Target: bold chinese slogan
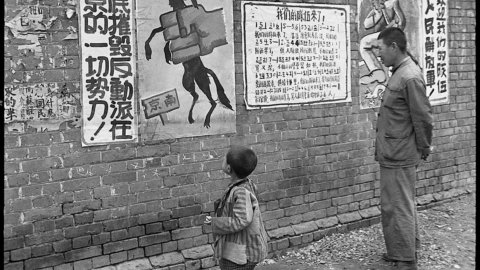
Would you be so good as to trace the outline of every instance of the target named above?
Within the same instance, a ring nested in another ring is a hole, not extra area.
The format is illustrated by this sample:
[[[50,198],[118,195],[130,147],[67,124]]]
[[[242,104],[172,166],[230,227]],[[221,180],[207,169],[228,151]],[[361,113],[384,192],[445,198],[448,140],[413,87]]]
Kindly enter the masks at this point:
[[[135,105],[134,77],[135,71],[134,53],[133,8],[133,0],[80,0],[80,21],[81,27],[80,38],[82,61],[82,90],[83,110],[82,145],[94,145],[118,142],[137,141],[137,123]]]
[[[433,105],[437,104],[448,103],[449,92],[448,81],[448,49],[447,30],[448,18],[447,14],[448,6],[446,0],[424,0],[423,4],[425,40],[424,76],[425,76],[427,88],[427,95]]]
[[[299,4],[278,4],[262,2],[242,2],[242,9],[245,95],[247,108],[252,109],[264,107],[274,107],[305,104],[339,102],[346,102],[351,101],[350,85],[349,10],[349,6],[334,6]]]

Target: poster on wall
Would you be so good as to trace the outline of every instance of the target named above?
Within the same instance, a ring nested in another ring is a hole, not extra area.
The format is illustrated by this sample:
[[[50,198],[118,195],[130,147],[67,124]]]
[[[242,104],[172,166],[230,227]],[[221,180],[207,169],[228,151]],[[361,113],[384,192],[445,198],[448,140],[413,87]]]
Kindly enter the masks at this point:
[[[83,110],[82,121],[82,145],[84,146],[131,142],[138,142],[137,129],[136,97],[135,84],[136,65],[135,54],[135,40],[133,6],[135,0],[117,1],[95,0],[80,0],[79,11],[81,58],[82,66],[81,70],[82,100]]]
[[[358,0],[358,9],[359,20],[358,24],[359,40],[359,52],[360,56],[359,65],[359,97],[361,109],[375,108],[380,106],[381,99],[390,75],[389,69],[382,64],[379,57],[378,50],[375,46],[378,35],[383,30],[389,27],[397,27],[402,29],[406,34],[408,43],[407,48],[415,60],[422,64],[423,48],[422,41],[419,37],[423,35],[421,16],[421,2],[414,0]]]
[[[29,132],[45,132],[55,130],[65,130],[79,128],[81,109],[80,99],[78,93],[70,93],[67,89],[66,84],[52,83],[32,83],[28,84],[6,84],[4,87],[4,116],[5,130],[8,132],[16,132],[20,133]]]
[[[242,40],[243,47],[245,103],[248,109],[257,109],[271,107],[280,107],[307,104],[315,104],[341,102],[351,102],[350,63],[350,9],[348,5],[332,5],[243,1],[241,5]]]
[[[447,0],[436,1],[428,0],[424,0],[422,9],[424,12],[423,17],[424,41],[424,64],[423,68],[427,91],[427,95],[432,105],[444,104],[449,102],[448,67],[449,60],[448,57],[448,41],[447,37],[448,29],[448,7]]]
[[[236,129],[235,98],[235,78],[233,36],[233,5],[232,1],[216,0],[136,0],[137,10],[138,74],[139,103],[141,107],[139,135],[141,141],[159,140],[186,137],[233,133]]]
[[[390,75],[390,70],[381,63],[378,52],[374,45],[380,32],[389,27],[399,27],[406,33],[408,43],[407,49],[423,70],[428,96],[432,105],[448,102],[448,64],[447,31],[447,6],[446,1],[436,1],[426,0],[422,1],[408,0],[358,0],[358,7],[359,20],[358,27],[360,41],[359,46],[360,59],[359,64],[359,97],[361,109],[376,108],[380,106],[381,99]]]

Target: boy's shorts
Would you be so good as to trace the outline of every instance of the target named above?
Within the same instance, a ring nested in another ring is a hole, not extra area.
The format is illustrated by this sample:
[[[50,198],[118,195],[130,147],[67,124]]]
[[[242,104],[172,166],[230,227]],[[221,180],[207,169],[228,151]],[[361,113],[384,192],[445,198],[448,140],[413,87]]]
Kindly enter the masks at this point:
[[[258,263],[256,262],[246,262],[248,263],[244,265],[240,265],[232,262],[228,260],[222,258],[219,263],[220,263],[220,269],[223,270],[253,270]]]

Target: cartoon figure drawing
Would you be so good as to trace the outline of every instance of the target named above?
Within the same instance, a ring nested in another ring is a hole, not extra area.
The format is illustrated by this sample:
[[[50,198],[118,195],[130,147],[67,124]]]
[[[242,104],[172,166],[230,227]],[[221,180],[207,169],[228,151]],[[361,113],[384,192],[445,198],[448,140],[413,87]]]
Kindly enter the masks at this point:
[[[360,41],[360,54],[365,63],[368,73],[360,77],[360,84],[365,85],[371,84],[376,82],[381,83],[385,82],[388,76],[384,70],[383,66],[379,61],[373,50],[376,46],[375,43],[380,32],[384,29],[391,27],[398,27],[404,30],[406,22],[405,20],[405,16],[400,7],[399,0],[371,0],[373,8],[366,17],[363,24],[366,30],[373,29],[374,33],[369,34],[363,37]]]
[[[233,110],[229,100],[225,93],[224,89],[217,76],[211,69],[205,67],[200,57],[211,53],[214,48],[227,44],[225,26],[221,9],[206,11],[202,5],[198,5],[197,0],[192,0],[192,6],[187,6],[184,0],[169,0],[169,4],[173,11],[162,14],[159,18],[161,26],[157,28],[153,29],[149,37],[145,42],[145,47],[146,59],[150,61],[152,54],[152,50],[149,43],[156,34],[162,32],[166,43],[164,50],[165,59],[168,64],[172,63],[177,64],[182,63],[184,70],[182,81],[183,87],[192,95],[193,99],[188,116],[188,120],[190,124],[195,123],[192,115],[193,109],[199,97],[196,91],[195,83],[209,100],[211,106],[205,117],[204,123],[204,127],[210,128],[210,118],[212,113],[217,105],[216,101],[212,98],[212,94],[210,88],[210,81],[208,75],[212,77],[217,91],[217,95],[220,103],[228,109]]]

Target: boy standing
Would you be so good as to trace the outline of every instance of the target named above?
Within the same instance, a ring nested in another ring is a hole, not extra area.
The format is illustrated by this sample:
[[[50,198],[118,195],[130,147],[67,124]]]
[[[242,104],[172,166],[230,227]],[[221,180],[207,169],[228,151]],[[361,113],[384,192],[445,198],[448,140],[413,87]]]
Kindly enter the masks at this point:
[[[252,173],[257,164],[257,158],[254,152],[249,148],[242,146],[232,146],[227,153],[222,166],[222,170],[231,177],[231,182],[228,187],[222,198],[215,202],[215,217],[206,216],[205,224],[211,224],[214,237],[214,243],[215,257],[220,260],[220,269],[225,270],[235,269],[242,270],[249,270],[254,269],[257,264],[267,257],[268,251],[268,237],[264,227],[256,194],[256,187],[247,177]]]

